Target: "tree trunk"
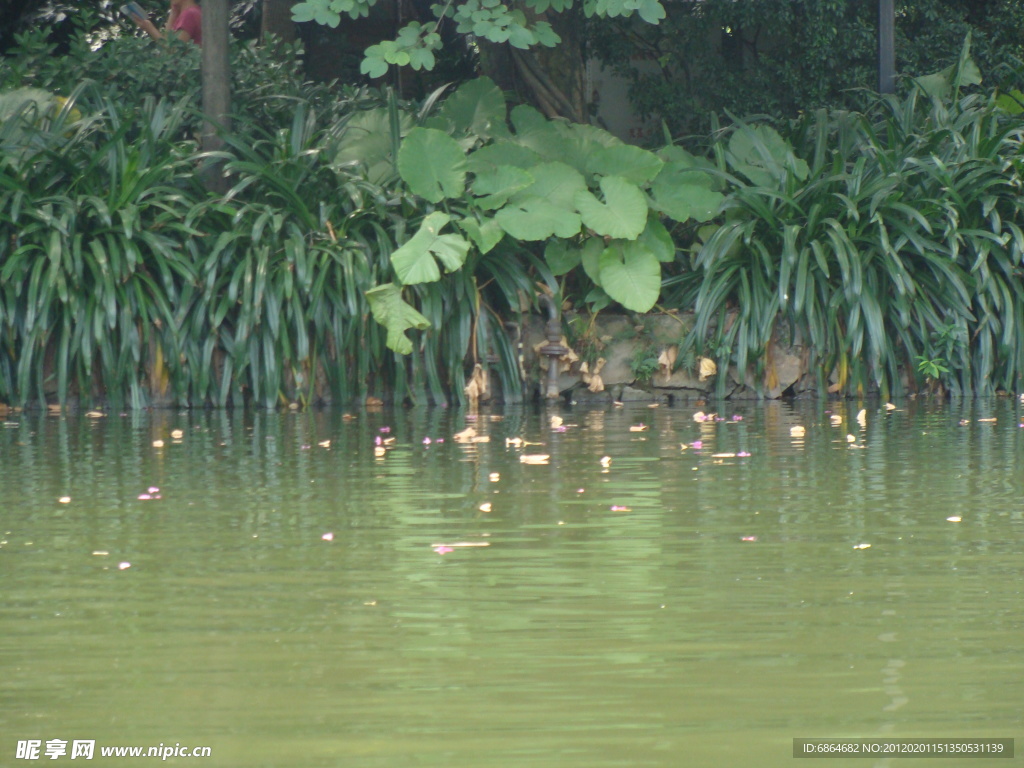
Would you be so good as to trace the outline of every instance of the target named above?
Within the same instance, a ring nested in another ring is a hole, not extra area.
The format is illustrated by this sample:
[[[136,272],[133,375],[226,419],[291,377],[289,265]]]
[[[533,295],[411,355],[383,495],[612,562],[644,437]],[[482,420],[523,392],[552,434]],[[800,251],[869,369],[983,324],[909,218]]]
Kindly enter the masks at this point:
[[[202,149],[207,152],[219,150],[224,143],[219,131],[230,130],[230,95],[229,30],[229,0],[204,0],[202,7],[202,81],[204,121],[202,131]],[[219,162],[214,162],[206,170],[206,184],[212,190],[218,192],[226,191],[226,182]]]
[[[296,38],[295,26],[291,18],[291,8],[294,0],[263,0],[262,7],[261,43],[265,45],[269,35],[284,43],[293,43]]]
[[[562,117],[574,122],[588,122],[587,98],[585,92],[585,66],[582,36],[582,18],[573,12],[535,15],[527,8],[522,8],[530,21],[548,20],[563,41],[553,48],[538,47],[528,50],[517,49],[507,45],[496,45],[481,40],[481,70],[505,90],[515,92],[521,101],[537,108],[549,118]]]

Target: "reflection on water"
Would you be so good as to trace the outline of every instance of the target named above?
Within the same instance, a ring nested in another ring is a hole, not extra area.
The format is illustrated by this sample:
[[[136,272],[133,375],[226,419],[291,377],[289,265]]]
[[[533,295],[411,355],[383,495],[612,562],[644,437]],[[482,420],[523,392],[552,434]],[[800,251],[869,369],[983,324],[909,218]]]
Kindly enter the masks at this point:
[[[694,421],[694,408],[510,410],[478,415],[436,410],[288,414],[156,413],[94,419],[22,415],[0,429],[0,664],[0,764],[10,764],[18,739],[92,739],[107,745],[209,744],[211,766],[466,766],[789,766],[793,737],[1010,737],[1020,732],[1024,669],[1021,608],[1024,479],[1016,402],[868,407],[861,425],[857,406],[728,404],[708,420]],[[452,439],[468,425],[476,431],[475,443]],[[550,456],[545,465],[520,460],[536,453]]]

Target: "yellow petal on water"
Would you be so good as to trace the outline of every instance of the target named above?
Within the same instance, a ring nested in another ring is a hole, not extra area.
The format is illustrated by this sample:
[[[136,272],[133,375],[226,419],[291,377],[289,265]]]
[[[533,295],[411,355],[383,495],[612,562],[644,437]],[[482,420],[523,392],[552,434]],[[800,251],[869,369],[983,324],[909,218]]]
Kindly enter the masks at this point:
[[[488,513],[492,511],[492,505],[489,501],[485,503],[481,504],[478,508],[480,512]]]
[[[600,459],[600,463],[602,467],[610,467],[612,460],[610,456],[604,456]]]
[[[856,419],[859,425],[863,427],[866,426],[866,409],[861,409],[857,415]]]
[[[489,474],[488,478],[490,482],[498,482],[500,479],[500,474],[497,472],[493,472]]]
[[[554,429],[559,427],[563,425],[563,417],[556,415],[552,415],[550,418],[550,427]]]
[[[831,424],[835,426],[841,425],[843,421],[842,416],[836,414],[832,414],[830,418]]]
[[[163,448],[164,446],[164,441],[159,439],[152,442],[152,446],[155,448]]]
[[[800,437],[804,436],[806,431],[804,427],[799,425],[791,427],[790,432],[791,437]]]
[[[182,430],[176,429],[171,432],[172,439],[177,440],[181,440],[184,434]]]
[[[387,449],[382,446],[375,446],[374,453],[375,457],[380,458],[384,457],[386,455]]]
[[[471,438],[471,443],[485,443],[490,441],[490,436],[475,436]]]
[[[94,556],[108,556],[110,552],[106,551],[98,550],[97,551],[93,551],[91,554]]]
[[[871,544],[867,543],[860,543],[858,544],[853,546],[853,549],[858,550],[862,550],[867,549],[871,547]]]
[[[648,425],[642,424],[632,425],[628,428],[630,432],[642,432],[648,430]]]
[[[59,404],[48,404],[47,409],[50,415],[58,415],[63,412],[63,407]]]
[[[896,410],[896,406],[891,403],[887,403],[886,402],[885,407],[887,411],[891,411]]]
[[[851,434],[847,434],[846,436],[846,440],[848,443],[852,443],[856,442],[857,438],[855,435]]]
[[[89,418],[102,418],[106,416],[106,414],[102,412],[93,410],[86,412],[85,416]]]
[[[525,454],[520,456],[521,463],[530,464],[549,464],[550,455],[544,454]]]
[[[656,408],[660,407],[660,403],[652,403],[647,406],[649,408]]]
[[[319,441],[318,444],[320,447],[329,448],[331,444],[331,440],[322,440],[324,441]]]
[[[707,420],[706,414],[702,411],[696,411],[692,417],[694,421],[699,423],[703,422]]]
[[[997,418],[993,417],[991,418],[982,418],[976,419],[980,423],[995,423],[997,422]]]
[[[59,503],[66,504],[70,503],[71,501],[71,497],[67,496],[63,496],[58,499]]]
[[[516,447],[516,448],[520,447],[525,443],[522,439],[518,437],[512,438],[506,438],[505,443],[506,447],[509,446]]]
[[[960,516],[950,516],[945,519],[949,522],[957,523],[962,522],[962,517]]]
[[[712,458],[735,458],[737,454],[733,453],[715,453],[717,454],[712,454]]]
[[[477,432],[475,428],[471,427],[467,427],[467,428],[453,435],[453,439],[457,442],[471,442],[473,438],[477,436]]]
[[[689,446],[687,444],[683,443],[680,444],[680,449],[685,451],[686,450],[687,450]]]

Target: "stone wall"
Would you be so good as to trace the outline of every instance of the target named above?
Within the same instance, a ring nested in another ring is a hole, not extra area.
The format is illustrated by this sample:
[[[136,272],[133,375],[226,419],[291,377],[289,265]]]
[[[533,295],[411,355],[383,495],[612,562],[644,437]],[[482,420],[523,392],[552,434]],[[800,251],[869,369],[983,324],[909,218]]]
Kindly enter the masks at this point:
[[[559,360],[558,385],[561,395],[579,402],[697,400],[716,394],[721,375],[726,377],[722,390],[725,397],[777,399],[785,395],[794,396],[814,391],[818,379],[808,371],[808,357],[802,344],[791,344],[780,332],[772,341],[765,359],[763,376],[759,382],[749,373],[741,377],[733,367],[726,371],[715,370],[713,361],[694,354],[680,354],[681,344],[693,325],[693,313],[660,313],[643,316],[599,315],[595,317],[565,311],[562,318],[566,339],[573,339],[572,351]],[[523,328],[524,366],[533,391],[543,396],[546,388],[548,360],[536,351],[546,343],[544,319],[532,316]]]

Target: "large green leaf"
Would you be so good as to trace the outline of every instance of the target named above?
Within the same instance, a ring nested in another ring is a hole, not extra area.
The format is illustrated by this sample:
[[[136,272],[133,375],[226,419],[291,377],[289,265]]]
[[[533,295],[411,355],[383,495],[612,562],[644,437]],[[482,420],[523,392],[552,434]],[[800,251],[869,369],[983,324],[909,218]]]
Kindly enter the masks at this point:
[[[481,254],[486,254],[500,242],[505,233],[494,219],[484,219],[480,221],[467,216],[456,221],[457,225],[465,232],[476,245]]]
[[[692,218],[702,222],[708,221],[716,215],[724,199],[723,194],[714,189],[715,183],[714,179],[700,168],[681,161],[667,162],[651,185],[651,193],[655,208],[676,221],[684,222]]]
[[[346,125],[339,142],[339,149],[335,159],[338,164],[359,163],[366,167],[368,180],[377,185],[395,173],[395,160],[393,153],[389,110],[383,107],[358,112],[352,116]],[[404,134],[411,126],[411,119],[407,113],[401,113],[400,131]]]
[[[403,180],[408,184],[411,191],[430,202],[437,203],[444,199],[461,196],[465,188],[466,160],[463,151],[457,142],[449,135],[439,130],[428,128],[413,128],[403,140],[398,156],[398,169]]]
[[[621,144],[608,147],[602,147],[593,152],[587,160],[587,172],[604,176],[618,176],[639,185],[649,182],[656,177],[665,163],[653,153],[631,145]]]
[[[494,170],[503,165],[508,165],[523,169],[528,169],[542,162],[540,155],[528,148],[509,141],[499,140],[473,151],[467,158],[467,171],[478,174]]]
[[[638,312],[647,312],[654,306],[660,294],[661,286],[661,266],[655,255],[639,242],[613,242],[600,256],[601,287],[615,300],[628,309]]]
[[[518,240],[535,241],[544,240],[554,235],[565,238],[571,237],[579,232],[581,223],[579,213],[552,205],[546,198],[531,196],[515,200],[496,212],[495,219],[505,232]]]
[[[558,276],[568,273],[579,265],[581,261],[581,250],[575,247],[563,239],[549,241],[545,248],[544,257],[553,275]]]
[[[483,138],[492,138],[500,136],[507,136],[509,132],[506,125],[506,102],[502,91],[488,78],[482,77],[463,84],[444,102],[438,112],[438,117],[449,122],[455,131],[473,135]]]
[[[570,166],[560,162],[547,162],[527,169],[534,180],[532,184],[519,192],[512,199],[516,202],[530,198],[542,198],[552,207],[576,213],[575,198],[576,194],[587,189],[586,182],[582,174]]]
[[[529,172],[510,165],[501,165],[492,170],[483,172],[477,175],[472,185],[472,193],[477,196],[476,203],[485,210],[492,210],[500,207],[505,204],[512,195],[530,186],[536,180]]]
[[[578,191],[574,197],[575,204],[580,213],[583,223],[597,234],[615,238],[634,239],[643,231],[647,221],[648,205],[643,193],[636,185],[619,176],[608,176],[601,179],[600,186],[606,202],[601,202],[587,190]]]
[[[402,288],[390,282],[367,291],[365,294],[375,320],[387,329],[387,347],[401,354],[409,354],[412,350],[412,343],[405,331],[411,329],[425,330],[430,327],[429,320],[402,299]]]
[[[435,257],[442,262],[448,272],[454,271],[464,264],[471,243],[460,236],[453,234],[441,235],[440,230],[451,221],[447,213],[436,211],[426,217],[417,233],[407,242],[391,254],[391,261],[397,275],[402,284],[407,285],[437,281],[440,277],[440,272],[435,261]]]
[[[581,248],[581,262],[586,274],[597,286],[601,285],[600,257],[605,249],[605,244],[603,238],[595,237],[589,237],[584,242]]]
[[[730,138],[726,157],[733,169],[745,176],[755,185],[767,187],[777,187],[789,173],[801,181],[807,178],[809,171],[808,163],[794,156],[791,147],[785,139],[771,127],[762,125],[753,126],[740,124]]]
[[[639,237],[638,242],[655,255],[659,262],[671,262],[675,260],[676,250],[675,244],[670,234],[664,225],[655,216],[649,216],[646,227]]]

